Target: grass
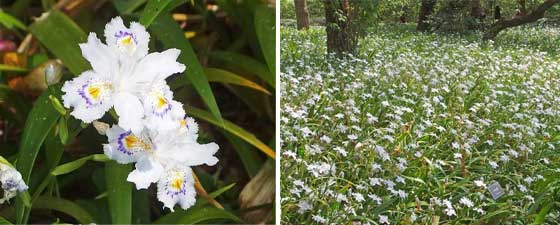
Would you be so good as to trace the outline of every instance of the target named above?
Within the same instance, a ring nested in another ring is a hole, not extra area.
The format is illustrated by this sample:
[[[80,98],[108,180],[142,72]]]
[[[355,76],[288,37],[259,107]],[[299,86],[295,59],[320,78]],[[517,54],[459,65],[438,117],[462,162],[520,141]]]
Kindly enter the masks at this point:
[[[325,30],[315,27],[305,32],[281,27],[281,203],[283,224],[321,223],[328,224],[382,224],[386,221],[392,224],[512,224],[549,223],[560,220],[560,145],[560,99],[559,28],[518,28],[505,32],[494,42],[483,42],[479,34],[463,35],[421,34],[414,32],[413,25],[379,25],[360,43],[358,54],[346,60],[338,60],[326,55]],[[494,201],[486,187],[491,181],[497,181],[506,192]]]

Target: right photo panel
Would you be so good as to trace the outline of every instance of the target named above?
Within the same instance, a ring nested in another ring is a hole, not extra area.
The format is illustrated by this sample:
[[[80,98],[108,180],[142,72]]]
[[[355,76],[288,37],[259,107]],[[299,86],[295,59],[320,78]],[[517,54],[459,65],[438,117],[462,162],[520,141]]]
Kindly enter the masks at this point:
[[[280,0],[280,118],[281,224],[405,224],[507,224],[560,224],[560,0],[305,0]]]

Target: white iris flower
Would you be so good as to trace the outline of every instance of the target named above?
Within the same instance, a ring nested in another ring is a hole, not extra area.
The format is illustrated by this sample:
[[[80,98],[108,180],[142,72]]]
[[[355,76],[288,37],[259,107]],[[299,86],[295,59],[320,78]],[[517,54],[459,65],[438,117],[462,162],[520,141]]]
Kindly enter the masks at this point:
[[[172,94],[164,79],[173,74],[184,71],[185,66],[176,61],[180,53],[179,49],[169,49],[161,53],[157,52],[148,54],[148,43],[150,37],[143,26],[135,22],[131,23],[130,28],[125,27],[121,18],[117,17],[110,21],[105,28],[105,37],[108,44],[103,44],[94,33],[90,33],[87,42],[79,45],[84,57],[91,63],[92,69],[84,72],[76,78],[65,83],[61,90],[66,93],[62,98],[66,108],[74,107],[71,115],[87,123],[100,118],[113,106],[119,117],[119,126],[136,134],[142,132],[144,120],[148,123],[163,127],[174,123],[170,121],[180,119],[185,115],[181,103],[172,100]]]
[[[23,180],[21,174],[16,170],[10,166],[0,163],[0,182],[4,191],[4,196],[0,200],[0,204],[1,204],[10,199],[16,196],[18,192],[22,192],[28,189],[28,187]]]
[[[129,174],[127,180],[136,184],[137,189],[146,189],[153,183],[158,183],[158,199],[171,209],[178,203],[185,210],[195,203],[196,192],[194,187],[195,181],[190,167],[205,164],[212,166],[219,161],[214,155],[219,147],[216,143],[201,144],[197,143],[198,133],[198,126],[192,118],[186,117],[181,103],[173,100],[173,94],[165,80],[170,75],[184,71],[185,66],[176,61],[181,51],[174,49],[148,54],[149,35],[144,27],[133,21],[129,28],[125,27],[121,18],[117,17],[107,24],[104,31],[107,44],[102,43],[94,33],[90,33],[87,43],[79,44],[83,55],[91,64],[92,70],[86,71],[76,78],[65,83],[62,88],[64,105],[68,108],[73,107],[71,115],[88,123],[100,118],[113,106],[118,116],[118,124],[104,130],[109,142],[103,145],[105,155],[121,164],[135,163],[135,170]]]
[[[166,207],[173,211],[174,205],[178,203],[183,209],[187,209],[194,205],[196,201],[196,192],[194,186],[195,182],[191,168],[187,166],[183,166],[177,165],[176,167],[170,168],[165,171],[165,175],[159,180],[157,185],[158,189],[157,194],[158,199],[164,204],[164,207]]]
[[[136,162],[134,171],[129,174],[127,180],[136,184],[137,189],[147,189],[151,183],[158,182],[158,199],[163,202],[165,206],[173,210],[173,206],[178,202],[185,210],[195,202],[194,181],[190,167],[205,164],[212,166],[219,161],[214,155],[219,148],[216,143],[201,144],[197,143],[198,126],[192,118],[187,118],[176,121],[177,129],[167,129],[163,130],[153,129],[144,129],[139,135],[115,125],[106,131],[109,143],[104,145],[104,152],[110,158],[122,164]]]

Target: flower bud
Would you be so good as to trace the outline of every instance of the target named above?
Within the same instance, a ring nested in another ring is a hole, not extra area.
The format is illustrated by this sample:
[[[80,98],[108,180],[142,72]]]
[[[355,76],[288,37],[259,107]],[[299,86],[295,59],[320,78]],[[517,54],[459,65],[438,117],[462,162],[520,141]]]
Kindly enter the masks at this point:
[[[49,100],[50,100],[52,104],[55,109],[56,110],[62,115],[66,115],[66,110],[57,98],[52,95],[49,95]]]
[[[109,128],[109,124],[102,122],[97,121],[93,121],[93,125],[94,127],[100,135],[104,135],[106,134],[106,130]]]

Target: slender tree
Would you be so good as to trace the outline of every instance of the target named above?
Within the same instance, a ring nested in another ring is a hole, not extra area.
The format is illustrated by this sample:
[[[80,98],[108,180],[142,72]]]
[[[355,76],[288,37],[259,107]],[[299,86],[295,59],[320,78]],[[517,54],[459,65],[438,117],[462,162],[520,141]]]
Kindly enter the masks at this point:
[[[430,26],[428,21],[429,17],[433,14],[434,6],[436,4],[436,0],[422,0],[418,18],[417,29],[419,31],[428,31]]]
[[[306,0],[294,0],[295,8],[296,12],[297,28],[297,29],[301,30],[302,29],[308,29],[309,27],[309,15],[308,13]]]
[[[518,0],[518,3],[520,7],[519,8],[521,15],[522,16],[523,16],[527,15],[526,0]]]
[[[476,19],[484,19],[485,15],[485,13],[480,0],[471,0],[471,17],[475,18]]]
[[[539,19],[544,17],[546,11],[551,8],[556,4],[560,3],[560,0],[547,0],[544,2],[534,10],[524,16],[516,17],[509,19],[503,19],[499,20],[492,25],[484,35],[485,39],[494,39],[498,34],[501,31],[508,28],[518,26],[529,23],[537,21]]]
[[[347,54],[353,54],[356,52],[358,37],[359,36],[356,28],[355,19],[355,12],[351,4],[351,0],[323,0],[325,13],[327,38],[327,48],[329,53],[334,53],[339,57],[343,57]]]
[[[486,16],[484,9],[481,4],[481,0],[471,0],[470,3],[470,17],[473,19],[472,22],[468,23],[468,29],[473,30],[482,28],[482,22],[483,20]]]

